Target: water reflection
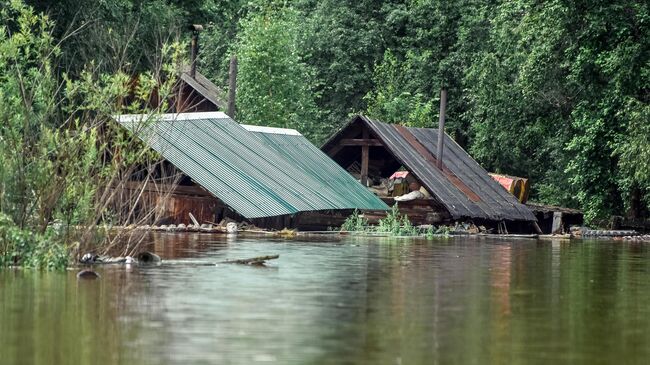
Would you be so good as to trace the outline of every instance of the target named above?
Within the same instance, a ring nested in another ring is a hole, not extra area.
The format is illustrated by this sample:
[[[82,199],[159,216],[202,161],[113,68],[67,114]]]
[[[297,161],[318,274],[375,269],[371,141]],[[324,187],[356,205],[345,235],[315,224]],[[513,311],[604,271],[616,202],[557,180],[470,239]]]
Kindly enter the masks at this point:
[[[103,267],[101,281],[78,282],[72,273],[0,272],[0,349],[2,364],[122,364],[141,363],[164,364],[207,363],[240,364],[271,362],[283,364],[347,364],[551,363],[640,363],[650,356],[650,258],[647,245],[616,242],[555,242],[454,239],[440,241],[349,238],[340,242],[311,242],[243,239],[201,234],[159,234],[151,238],[151,248],[167,261],[158,267]],[[225,264],[205,265],[229,259],[250,257],[278,253],[281,259],[270,262],[270,269]]]

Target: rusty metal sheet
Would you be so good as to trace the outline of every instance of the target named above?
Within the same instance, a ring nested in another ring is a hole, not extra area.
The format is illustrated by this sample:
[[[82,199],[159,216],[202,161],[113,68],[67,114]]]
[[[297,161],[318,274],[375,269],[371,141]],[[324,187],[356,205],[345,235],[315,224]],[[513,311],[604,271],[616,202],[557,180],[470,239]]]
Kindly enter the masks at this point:
[[[438,166],[438,161],[415,137],[407,128],[400,125],[396,125],[394,126],[403,137],[410,143],[412,147],[434,166]],[[442,171],[446,178],[472,201],[477,202],[481,201],[481,198],[473,191],[449,169],[443,161],[442,166]]]

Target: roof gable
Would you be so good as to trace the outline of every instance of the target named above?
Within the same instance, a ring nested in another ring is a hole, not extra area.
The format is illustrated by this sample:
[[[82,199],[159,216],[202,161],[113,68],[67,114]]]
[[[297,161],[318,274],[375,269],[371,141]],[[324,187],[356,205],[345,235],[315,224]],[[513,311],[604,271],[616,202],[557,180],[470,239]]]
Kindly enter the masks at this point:
[[[226,105],[224,92],[211,81],[199,72],[197,70],[194,77],[190,76],[189,69],[183,69],[180,74],[180,80],[188,85],[220,110],[226,110]]]

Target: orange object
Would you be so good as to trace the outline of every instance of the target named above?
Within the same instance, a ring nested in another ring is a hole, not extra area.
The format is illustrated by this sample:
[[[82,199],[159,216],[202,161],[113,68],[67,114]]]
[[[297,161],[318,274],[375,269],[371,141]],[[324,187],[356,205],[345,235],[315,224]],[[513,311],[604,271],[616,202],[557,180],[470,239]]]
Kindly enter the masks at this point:
[[[489,175],[495,180],[509,192],[515,196],[521,203],[526,203],[529,195],[529,180],[525,178],[511,176],[491,173]]]

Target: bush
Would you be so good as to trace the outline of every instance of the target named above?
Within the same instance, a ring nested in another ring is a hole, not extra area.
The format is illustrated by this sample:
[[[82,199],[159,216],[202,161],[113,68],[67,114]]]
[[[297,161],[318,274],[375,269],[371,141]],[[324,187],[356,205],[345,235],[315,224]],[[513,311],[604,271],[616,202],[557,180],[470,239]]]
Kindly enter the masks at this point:
[[[7,266],[19,266],[36,269],[46,269],[50,270],[63,269],[67,266],[69,259],[69,255],[68,248],[54,237],[55,233],[50,229],[44,235],[40,235],[33,232],[21,229],[5,214],[0,213],[0,267]]]
[[[352,215],[347,218],[341,227],[341,231],[357,232],[361,232],[365,231],[369,228],[369,224],[366,218],[355,209]]]
[[[423,235],[428,238],[441,234],[448,235],[448,228],[444,226],[436,228],[432,227],[424,231],[414,226],[406,215],[401,215],[396,204],[392,208],[385,218],[380,220],[376,226],[371,226],[366,218],[356,210],[346,220],[341,227],[341,231],[345,231],[359,233],[375,233],[388,234],[391,236],[419,236]]]

